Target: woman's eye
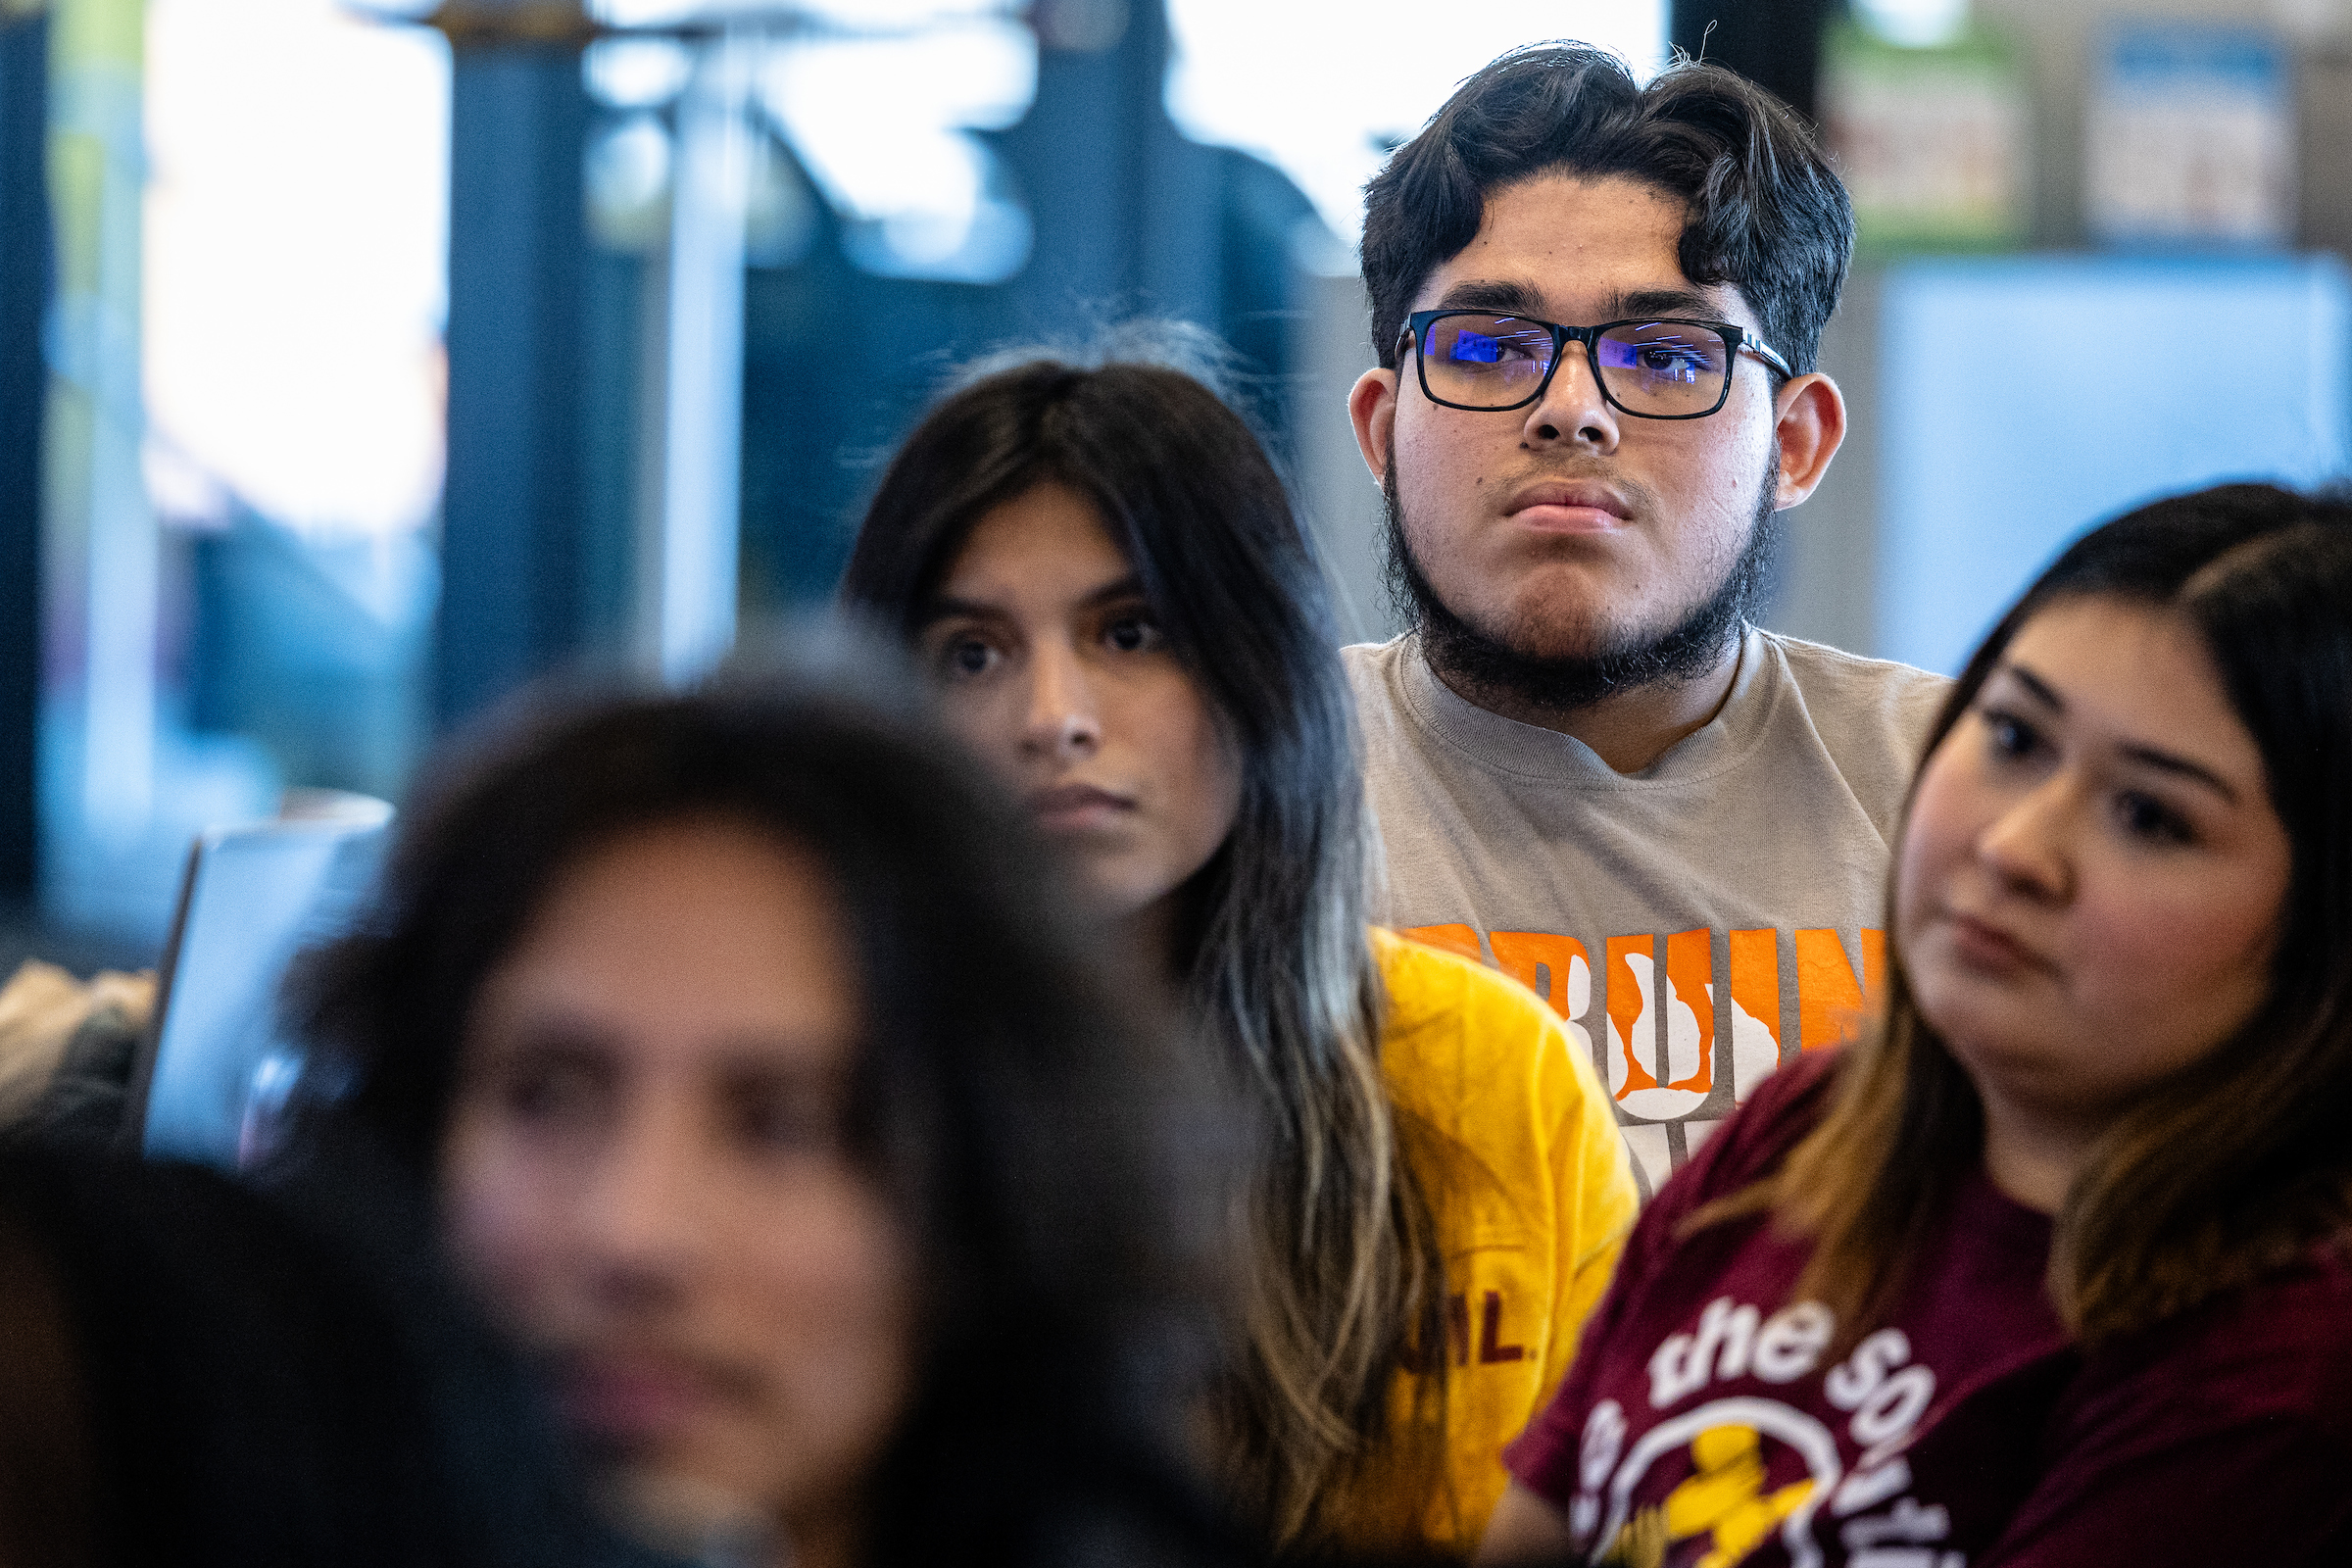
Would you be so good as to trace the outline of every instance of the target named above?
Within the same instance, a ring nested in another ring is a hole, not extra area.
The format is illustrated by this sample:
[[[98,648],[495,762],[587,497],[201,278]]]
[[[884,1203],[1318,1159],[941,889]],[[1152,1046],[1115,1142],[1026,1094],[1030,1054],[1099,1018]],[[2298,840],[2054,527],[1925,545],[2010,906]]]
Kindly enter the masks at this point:
[[[1104,629],[1103,637],[1106,644],[1121,652],[1143,652],[1158,646],[1162,637],[1155,624],[1148,616],[1130,615],[1111,620]]]
[[[2116,806],[2117,814],[2127,832],[2135,837],[2162,844],[2184,844],[2194,839],[2194,833],[2186,818],[2154,797],[2135,791],[2126,791],[2119,796]]]
[[[2006,758],[2021,759],[2032,755],[2040,744],[2040,737],[2031,724],[2017,715],[1999,710],[1986,710],[1981,715],[1990,743],[1995,752]]]
[[[738,1133],[747,1144],[766,1153],[813,1153],[831,1151],[840,1141],[840,1112],[833,1096],[803,1089],[744,1092],[737,1100],[734,1109]]]
[[[1000,657],[998,650],[977,638],[959,637],[949,640],[942,648],[940,660],[943,670],[950,678],[968,679],[983,675],[994,667]]]
[[[549,1126],[580,1122],[593,1113],[599,1102],[600,1085],[594,1075],[573,1067],[555,1066],[514,1072],[496,1086],[496,1100],[509,1117],[519,1122]]]

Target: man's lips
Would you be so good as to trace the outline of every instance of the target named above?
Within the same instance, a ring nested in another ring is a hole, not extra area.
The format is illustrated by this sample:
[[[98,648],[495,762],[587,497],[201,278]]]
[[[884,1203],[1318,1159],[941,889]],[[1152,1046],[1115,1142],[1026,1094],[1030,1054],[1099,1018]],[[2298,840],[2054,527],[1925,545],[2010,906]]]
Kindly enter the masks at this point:
[[[1122,819],[1136,808],[1132,798],[1095,786],[1072,783],[1034,792],[1027,797],[1027,804],[1040,826],[1050,831],[1071,831],[1102,826]]]
[[[1614,488],[1595,481],[1553,480],[1535,481],[1514,492],[1506,505],[1506,515],[1517,525],[1543,531],[1562,533],[1603,533],[1623,528],[1631,519],[1632,507]]]

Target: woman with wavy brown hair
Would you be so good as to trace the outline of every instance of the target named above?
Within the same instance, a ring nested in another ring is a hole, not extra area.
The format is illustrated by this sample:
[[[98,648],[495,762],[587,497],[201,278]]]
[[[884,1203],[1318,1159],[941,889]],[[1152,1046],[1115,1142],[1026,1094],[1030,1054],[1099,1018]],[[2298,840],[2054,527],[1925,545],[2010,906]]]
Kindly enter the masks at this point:
[[[1912,790],[1893,873],[1888,1015],[1858,1045],[1783,1069],[1677,1177],[1644,1215],[1565,1390],[1510,1455],[1517,1480],[1485,1544],[1490,1559],[1572,1550],[1595,1561],[1974,1565],[2336,1563],[2352,1556],[2352,505],[2249,484],[2162,501],[2096,529],[2069,548],[2000,623],[1964,671]]]

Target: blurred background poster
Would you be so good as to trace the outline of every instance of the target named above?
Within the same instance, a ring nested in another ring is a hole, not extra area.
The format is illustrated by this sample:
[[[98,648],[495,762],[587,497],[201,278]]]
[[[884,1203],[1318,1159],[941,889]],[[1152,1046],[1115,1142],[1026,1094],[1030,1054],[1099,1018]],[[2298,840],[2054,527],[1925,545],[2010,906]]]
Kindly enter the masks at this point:
[[[188,844],[201,829],[271,816],[287,790],[342,789],[397,802],[434,740],[545,672],[598,667],[690,680],[760,621],[828,594],[875,468],[954,366],[1007,344],[1084,338],[1100,321],[1145,313],[1196,319],[1235,346],[1245,396],[1283,453],[1356,638],[1388,636],[1376,492],[1357,458],[1341,400],[1371,358],[1354,254],[1361,184],[1465,75],[1512,45],[1569,35],[1603,44],[1646,78],[1678,48],[1749,74],[1821,122],[1856,196],[1863,248],[1823,357],[1851,399],[1854,433],[1819,497],[1788,516],[1775,624],[1865,652],[1945,663],[2043,558],[2094,518],[2165,489],[2234,475],[2319,480],[2344,466],[2352,323],[2339,253],[2352,241],[2352,18],[2338,0],[0,0],[0,893],[25,944],[130,963],[153,958]]]
[[[2022,66],[2004,35],[1971,22],[1964,10],[1949,16],[1914,8],[1832,22],[1822,50],[1821,120],[1855,206],[1858,249],[1867,257],[1902,251],[2006,249],[2024,241],[2030,220],[2030,99]]]
[[[2088,227],[2108,244],[2277,245],[2293,234],[2295,113],[2290,63],[2283,40],[2267,30],[2241,25],[2158,24],[2112,23],[2101,42],[2086,129]]]

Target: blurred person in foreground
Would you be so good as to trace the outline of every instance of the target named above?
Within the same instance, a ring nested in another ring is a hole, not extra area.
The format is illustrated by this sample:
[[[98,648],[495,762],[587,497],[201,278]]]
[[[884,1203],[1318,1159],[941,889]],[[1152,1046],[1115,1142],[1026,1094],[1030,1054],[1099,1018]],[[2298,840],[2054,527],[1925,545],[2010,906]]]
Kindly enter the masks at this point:
[[[1204,1251],[1223,1146],[1184,1061],[1100,973],[1016,820],[950,744],[918,724],[869,668],[888,651],[853,647],[682,696],[629,697],[551,710],[494,732],[406,816],[374,915],[304,976],[309,1026],[354,1080],[342,1116],[372,1132],[436,1187],[448,1246],[489,1304],[546,1362],[571,1427],[606,1463],[623,1514],[708,1560],[803,1565],[1194,1561],[1216,1545],[1189,1501],[1170,1420],[1200,1377],[1212,1283]]]
[[[846,603],[919,649],[949,724],[1021,795],[1041,830],[1066,853],[1095,918],[1186,1003],[1201,1052],[1257,1109],[1262,1151],[1238,1250],[1247,1261],[1249,1313],[1215,1431],[1223,1475],[1246,1517],[1283,1553],[1424,1552],[1466,1558],[1505,1482],[1499,1452],[1557,1384],[1633,1216],[1635,1189],[1598,1081],[1535,996],[1487,968],[1367,925],[1362,792],[1324,582],[1277,474],[1246,422],[1196,377],[1135,356],[1198,357],[1201,341],[1148,322],[1108,341],[1105,364],[1035,359],[966,384],[930,413],[890,464],[859,533],[841,592]]]
[[[0,1157],[0,1562],[15,1568],[577,1568],[655,1561],[598,1524],[578,1481],[567,1473],[535,1388],[441,1284],[427,1252],[402,1250],[399,1220],[379,1207],[345,1212],[335,1228],[320,1228],[321,1208],[298,1219],[207,1170],[59,1153],[15,1141]]]
[[[2158,503],[2092,531],[2067,550],[1968,663],[1911,794],[1896,856],[1889,1015],[1857,1046],[1809,1056],[1770,1081],[1647,1209],[1561,1396],[1510,1455],[1517,1478],[1484,1548],[1494,1561],[1572,1549],[1593,1562],[2006,1565],[2337,1564],[2352,1555],[2352,505],[2235,485]]]
[[[1613,55],[1564,43],[1508,53],[1471,77],[1367,186],[1362,257],[1376,359],[1349,401],[1361,451],[1386,499],[1391,585],[1409,631],[1346,655],[1367,744],[1367,778],[1389,859],[1389,919],[1544,987],[1601,1063],[1646,1185],[1654,1186],[1782,1061],[1834,1040],[1880,971],[1880,897],[1901,796],[1947,682],[1760,629],[1779,514],[1814,493],[1845,434],[1844,404],[1814,359],[1852,247],[1850,203],[1809,127],[1777,99],[1728,71],[1684,63],[1640,85]]]

